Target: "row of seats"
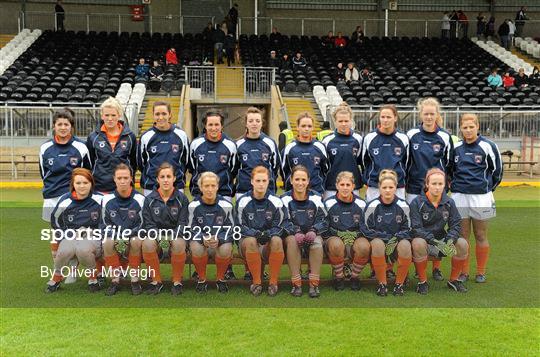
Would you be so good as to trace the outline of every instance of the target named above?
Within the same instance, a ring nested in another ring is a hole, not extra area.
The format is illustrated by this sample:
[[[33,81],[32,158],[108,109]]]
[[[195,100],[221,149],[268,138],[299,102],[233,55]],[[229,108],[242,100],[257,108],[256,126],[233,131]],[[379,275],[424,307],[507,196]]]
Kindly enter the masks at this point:
[[[14,63],[16,59],[30,47],[42,33],[42,31],[38,29],[32,31],[28,29],[24,29],[18,34],[9,42],[4,47],[0,49],[0,75],[4,74],[5,71]]]
[[[329,106],[336,106],[343,102],[343,99],[335,86],[328,86],[325,91],[324,86],[316,85],[313,89],[313,94],[314,98],[323,117],[324,121],[331,121],[331,118],[327,118],[327,110]]]
[[[473,37],[472,42],[476,43],[479,47],[485,50],[485,51],[498,58],[511,68],[516,72],[521,68],[524,68],[525,74],[530,75],[533,70],[533,66],[519,57],[504,48],[497,43],[492,41],[479,41],[474,38]]]
[[[530,37],[523,38],[517,37],[515,39],[515,46],[520,48],[521,50],[522,51],[533,57],[537,59],[540,59],[540,44],[535,40]]]

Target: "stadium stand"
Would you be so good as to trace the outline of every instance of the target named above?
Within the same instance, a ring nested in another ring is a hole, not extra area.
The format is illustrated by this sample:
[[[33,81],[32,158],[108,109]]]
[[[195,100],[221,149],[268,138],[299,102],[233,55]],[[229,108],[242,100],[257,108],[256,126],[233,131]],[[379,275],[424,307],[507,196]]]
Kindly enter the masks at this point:
[[[4,74],[5,71],[12,65],[14,61],[32,45],[41,34],[41,30],[35,30],[31,32],[29,29],[23,29],[20,33],[15,36],[4,46],[0,50],[0,75]]]
[[[504,48],[498,44],[492,41],[479,41],[475,38],[471,38],[472,42],[477,44],[480,47],[489,53],[502,61],[515,71],[517,72],[520,68],[524,68],[526,74],[528,75],[532,74],[533,66]]]

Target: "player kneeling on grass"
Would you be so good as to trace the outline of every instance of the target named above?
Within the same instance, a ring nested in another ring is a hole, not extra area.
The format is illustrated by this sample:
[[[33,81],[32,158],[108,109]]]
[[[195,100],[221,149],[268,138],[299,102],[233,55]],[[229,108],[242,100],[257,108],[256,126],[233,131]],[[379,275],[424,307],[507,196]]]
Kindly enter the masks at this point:
[[[291,275],[292,287],[291,294],[296,297],[300,297],[302,293],[300,269],[301,265],[302,253],[308,256],[310,269],[309,278],[309,296],[315,298],[320,296],[319,285],[321,267],[323,258],[322,236],[326,232],[328,224],[321,196],[314,192],[309,190],[310,179],[308,169],[301,165],[293,167],[290,177],[292,189],[284,194],[281,199],[289,214],[288,220],[285,230],[287,235],[286,240],[286,248],[287,260]]]
[[[89,271],[88,287],[91,293],[98,291],[100,286],[97,280],[96,263],[96,258],[101,256],[101,240],[94,238],[94,230],[98,230],[100,223],[102,195],[93,193],[94,185],[94,180],[90,171],[83,168],[77,168],[72,171],[70,186],[70,191],[62,196],[53,211],[51,217],[51,224],[53,229],[62,232],[63,237],[58,240],[51,241],[53,253],[55,271],[52,279],[48,282],[46,292],[51,293],[57,291],[63,278],[66,268],[71,268],[67,262],[76,257]]]
[[[143,257],[153,282],[148,286],[147,293],[153,295],[159,294],[163,287],[160,270],[160,257],[164,258],[164,250],[167,250],[171,259],[173,285],[170,292],[174,295],[182,294],[182,281],[186,255],[186,243],[184,237],[186,226],[188,222],[188,199],[182,192],[175,188],[176,175],[173,166],[167,162],[163,162],[156,171],[158,188],[150,193],[144,200],[143,215],[143,225],[146,235],[142,245]]]
[[[346,255],[352,258],[351,281],[351,289],[356,291],[360,289],[359,275],[364,267],[369,262],[370,248],[370,242],[363,236],[366,230],[364,216],[365,202],[353,193],[355,189],[355,178],[352,172],[343,171],[337,175],[336,182],[337,194],[327,199],[324,203],[327,211],[328,225],[327,238],[325,244],[328,256],[333,268],[334,278],[334,290],[344,290],[344,259]]]
[[[133,295],[138,295],[143,291],[139,281],[139,268],[142,258],[141,252],[142,242],[138,237],[139,230],[142,226],[142,213],[145,197],[133,189],[133,180],[130,167],[124,164],[120,164],[115,168],[113,177],[117,189],[112,193],[104,196],[102,202],[102,231],[104,235],[103,248],[106,268],[111,270],[112,275],[111,284],[105,294],[110,296],[115,295],[120,289],[120,274],[131,278],[131,290]],[[122,272],[120,258],[128,261],[129,269],[129,275]]]
[[[379,186],[380,196],[367,204],[365,215],[368,230],[367,234],[371,245],[371,259],[378,284],[377,295],[386,296],[388,292],[386,270],[386,259],[398,262],[397,274],[393,291],[393,295],[404,295],[403,285],[407,275],[412,259],[412,254],[410,241],[409,208],[406,202],[396,196],[398,181],[397,174],[392,170],[384,169],[379,175]]]
[[[196,287],[198,293],[207,293],[206,271],[209,254],[214,255],[217,271],[216,287],[219,293],[228,293],[228,286],[225,280],[225,273],[231,261],[233,248],[232,241],[240,238],[240,227],[235,227],[232,215],[233,206],[229,201],[218,194],[220,178],[212,172],[203,172],[199,177],[197,185],[202,195],[189,204],[189,224],[191,228],[190,249],[193,263],[198,275],[198,281]]]
[[[262,291],[262,258],[270,264],[270,282],[268,288],[268,295],[273,296],[277,295],[279,273],[284,257],[282,238],[284,225],[287,217],[287,213],[282,201],[268,191],[270,180],[269,170],[263,166],[256,166],[251,173],[251,181],[252,189],[240,197],[236,204],[236,217],[241,230],[242,237],[239,244],[241,254],[246,260],[252,276],[253,282],[250,288],[251,293],[256,296],[260,295]]]
[[[437,168],[431,168],[426,174],[423,193],[411,201],[410,210],[412,236],[415,237],[412,242],[413,258],[419,280],[416,291],[420,294],[428,294],[427,276],[426,271],[428,255],[438,257],[452,257],[452,268],[450,278],[447,284],[449,288],[459,292],[468,292],[462,282],[458,280],[459,275],[467,258],[468,244],[466,240],[460,237],[461,223],[461,218],[454,202],[445,192],[446,178],[445,173]]]

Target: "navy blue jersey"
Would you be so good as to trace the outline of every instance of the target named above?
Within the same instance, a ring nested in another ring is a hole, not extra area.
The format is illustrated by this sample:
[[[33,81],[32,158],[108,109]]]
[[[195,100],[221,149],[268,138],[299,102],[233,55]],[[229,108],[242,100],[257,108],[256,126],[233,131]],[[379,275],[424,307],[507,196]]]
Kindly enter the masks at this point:
[[[478,136],[477,140],[471,144],[461,141],[456,144],[452,169],[451,190],[453,192],[468,194],[484,194],[495,190],[502,180],[503,170],[501,156],[498,148],[496,144],[482,136]]]
[[[126,232],[131,234],[127,238],[136,237],[143,223],[143,216],[144,196],[133,189],[131,193],[128,197],[121,197],[116,190],[113,193],[105,195],[102,200],[102,224],[101,228],[104,233],[104,237],[110,237],[117,232]],[[106,229],[108,225],[110,229]]]
[[[408,160],[409,141],[407,135],[396,130],[390,134],[384,134],[377,129],[369,133],[364,137],[362,147],[362,165],[364,182],[370,187],[378,187],[378,181],[379,173],[384,169],[390,169],[395,171],[398,176],[398,187],[401,188],[405,186],[407,164]]]
[[[233,232],[234,219],[233,216],[233,207],[231,203],[218,195],[214,204],[206,204],[201,198],[197,198],[189,204],[189,226],[191,227],[192,239],[202,243],[205,236],[211,235],[216,236],[220,244],[227,243],[232,243],[234,239]]]
[[[189,152],[189,141],[185,132],[174,125],[171,125],[170,130],[162,131],[154,127],[151,128],[141,135],[137,152],[137,160],[138,166],[141,172],[141,187],[148,190],[152,190],[157,188],[156,171],[162,163],[167,162],[173,166],[176,176],[175,187],[182,190],[185,186],[185,175],[187,167]]]
[[[410,226],[409,207],[405,201],[400,199],[396,196],[390,204],[384,204],[379,198],[375,199],[368,203],[365,212],[366,225],[368,229],[367,238],[379,238],[386,242],[396,236],[399,240],[406,239],[410,239]]]
[[[93,174],[95,181],[95,190],[102,192],[111,192],[115,190],[116,186],[113,179],[114,170],[119,164],[123,163],[130,166],[133,176],[137,168],[136,161],[137,142],[134,134],[127,125],[124,125],[121,133],[113,150],[105,132],[100,127],[89,135],[86,144],[89,151],[93,167]]]
[[[461,229],[461,217],[453,200],[444,193],[438,206],[436,207],[431,203],[424,192],[413,200],[410,205],[411,233],[414,238],[418,237],[425,239],[429,244],[433,239],[442,240],[449,240],[456,242],[460,235]]]
[[[60,144],[53,138],[41,145],[39,157],[39,163],[40,173],[43,180],[43,195],[44,199],[58,197],[69,192],[70,181],[72,172],[74,168],[81,167],[91,170],[91,162],[89,153],[85,143],[73,136],[66,144]]]
[[[298,165],[302,165],[306,167],[310,174],[310,188],[320,194],[324,192],[326,174],[328,171],[328,160],[326,150],[323,144],[316,140],[306,143],[296,140],[286,146],[282,155],[282,175],[285,185],[285,190],[291,190],[292,186],[290,181],[290,177],[293,167]]]
[[[442,129],[437,127],[435,132],[428,132],[423,129],[422,124],[418,128],[414,128],[408,131],[407,135],[409,139],[409,152],[410,152],[407,176],[406,192],[417,195],[421,193],[423,189],[425,176],[428,170],[432,168],[439,168],[448,175],[450,171],[453,155],[453,142],[449,133]]]
[[[328,228],[328,223],[326,219],[326,212],[320,195],[313,191],[309,192],[308,199],[300,201],[293,198],[293,191],[288,191],[281,196],[281,199],[289,214],[287,223],[284,228],[288,235],[293,235],[300,232],[305,234],[309,231],[313,231],[318,235],[325,235]]]
[[[154,190],[144,199],[143,214],[143,226],[148,236],[148,230],[170,229],[174,230],[175,238],[179,239],[184,236],[184,233],[187,229],[189,211],[188,210],[189,202],[186,196],[181,192],[177,190],[173,190],[172,196],[165,203],[158,190]]]
[[[339,134],[336,129],[332,134],[327,135],[322,141],[326,148],[330,167],[326,177],[326,190],[336,190],[336,180],[337,176],[340,172],[347,171],[351,172],[354,176],[355,180],[355,188],[359,190],[362,186],[362,177],[359,168],[361,155],[362,137],[361,135],[351,130],[349,135]]]
[[[264,198],[260,200],[253,198],[252,191],[249,191],[239,198],[236,203],[236,210],[235,215],[238,224],[241,228],[241,232],[242,236],[256,237],[259,233],[265,233],[270,237],[275,236],[282,237],[284,234],[283,228],[286,224],[287,215],[287,210],[280,198],[267,192]]]
[[[268,189],[271,193],[276,193],[276,182],[280,165],[280,159],[278,149],[274,140],[262,133],[259,138],[255,139],[245,137],[236,141],[238,174],[237,179],[237,193],[244,193],[251,190],[251,171],[257,166],[264,166],[269,170],[270,176],[270,181]]]
[[[204,135],[197,138],[191,143],[190,150],[190,169],[192,173],[192,177],[190,183],[190,190],[193,196],[197,196],[201,193],[197,184],[199,176],[204,172],[209,171],[215,173],[220,179],[218,193],[223,196],[233,196],[235,189],[234,185],[236,158],[236,147],[235,143],[223,134],[219,141],[215,142],[206,139]]]
[[[61,198],[51,214],[51,224],[53,229],[60,229],[62,230],[71,229],[75,230],[81,228],[86,228],[99,229],[101,218],[101,204],[103,196],[100,194],[91,194],[84,199],[78,199],[71,193],[66,193]]]
[[[338,232],[347,231],[359,232],[363,236],[365,236],[367,231],[365,223],[364,211],[367,203],[354,194],[352,202],[345,202],[336,195],[325,200],[324,204],[326,208],[328,223],[328,227],[327,236],[336,236]]]

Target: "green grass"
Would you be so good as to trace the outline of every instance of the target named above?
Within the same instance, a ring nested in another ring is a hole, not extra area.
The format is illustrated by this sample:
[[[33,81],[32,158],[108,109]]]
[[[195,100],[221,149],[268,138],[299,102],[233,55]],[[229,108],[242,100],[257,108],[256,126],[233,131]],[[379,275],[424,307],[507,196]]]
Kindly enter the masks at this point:
[[[166,293],[156,297],[143,296],[133,297],[125,291],[114,297],[86,293],[84,281],[64,287],[58,294],[46,295],[43,290],[46,279],[39,277],[39,265],[50,265],[49,243],[39,241],[39,230],[48,226],[40,220],[40,190],[1,190],[0,195],[0,243],[1,355],[94,355],[104,350],[116,355],[151,354],[163,355],[194,354],[334,355],[369,354],[429,355],[433,353],[459,355],[475,353],[509,355],[539,355],[540,335],[540,277],[538,273],[540,221],[540,188],[500,188],[496,193],[498,217],[490,223],[491,256],[488,268],[488,283],[481,285],[469,283],[469,294],[454,294],[441,283],[430,281],[431,288],[429,296],[419,296],[409,288],[404,298],[374,296],[374,286],[370,285],[358,293],[347,291],[336,293],[328,286],[323,286],[321,299],[311,300],[306,296],[296,300],[287,294],[288,284],[282,284],[280,294],[275,298],[249,296],[246,285],[234,285],[225,297],[212,290],[205,296],[196,295],[190,286],[182,297],[174,298]],[[448,277],[449,261],[443,261],[443,273]],[[328,279],[330,272],[327,266],[322,274]],[[281,278],[289,277],[284,267]],[[168,266],[162,275],[170,276]],[[244,270],[236,267],[237,276]]]

